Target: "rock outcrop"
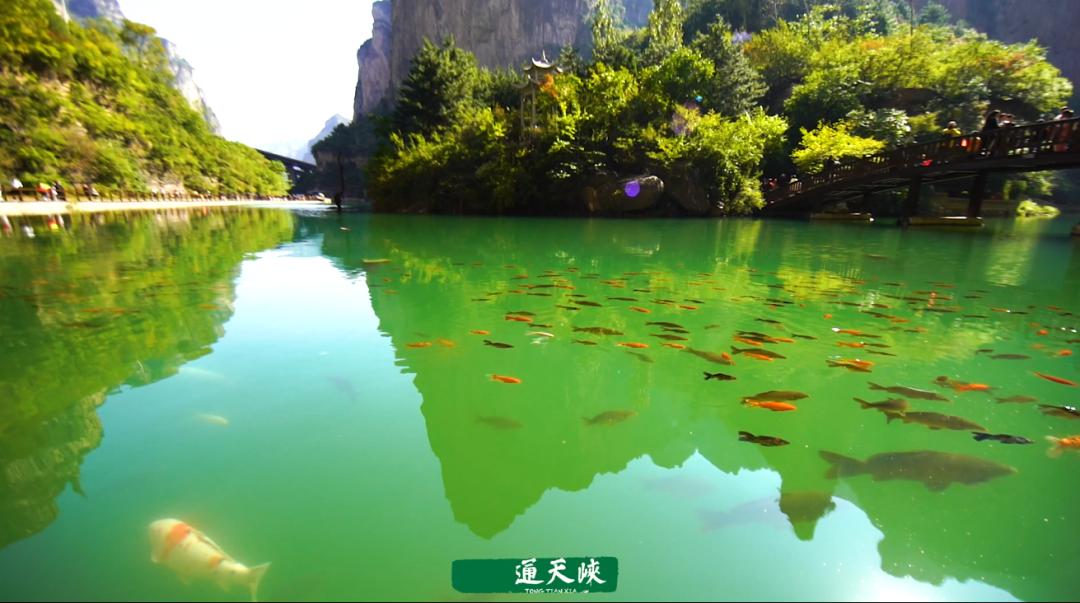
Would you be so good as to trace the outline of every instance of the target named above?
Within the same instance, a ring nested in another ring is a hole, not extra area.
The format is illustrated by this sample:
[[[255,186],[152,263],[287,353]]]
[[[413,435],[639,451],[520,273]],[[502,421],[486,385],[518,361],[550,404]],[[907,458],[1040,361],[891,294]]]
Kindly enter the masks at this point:
[[[344,124],[346,125],[350,123],[349,119],[339,114],[332,117],[326,121],[323,128],[319,134],[308,142],[306,153],[299,159],[311,163],[316,163],[314,156],[312,155],[311,148],[317,143],[329,136],[338,125]]]
[[[1080,34],[1080,5],[1074,0],[934,0],[951,11],[955,20],[963,20],[990,37],[1008,43],[1021,43],[1036,39],[1039,44],[1049,48],[1048,60],[1062,71],[1064,76],[1076,85],[1080,83]],[[915,5],[920,8],[929,0],[918,0]]]
[[[609,214],[640,211],[655,205],[664,193],[664,183],[659,177],[651,175],[638,176],[596,183],[594,186],[586,186],[583,191],[583,199],[590,212]]]
[[[393,3],[392,28],[391,82],[395,90],[409,72],[411,59],[422,46],[426,38],[437,44],[452,35],[458,46],[473,53],[481,66],[496,68],[520,68],[525,62],[546,52],[548,57],[556,57],[564,45],[586,48],[591,38],[586,22],[589,11],[589,0],[399,0]]]
[[[221,126],[216,116],[207,104],[204,93],[195,81],[193,67],[179,55],[176,44],[161,38],[170,68],[174,77],[174,87],[180,92],[193,108],[201,114],[215,134],[221,135]],[[70,16],[81,21],[91,19],[104,19],[118,26],[122,25],[125,17],[117,0],[67,0],[66,4],[60,0],[53,0],[61,14],[66,10]]]
[[[372,37],[360,47],[357,53],[359,72],[354,101],[354,120],[362,117],[375,109],[382,100],[391,98],[393,90],[391,86],[391,59],[392,47],[391,4],[390,0],[378,0],[372,4],[373,22]]]

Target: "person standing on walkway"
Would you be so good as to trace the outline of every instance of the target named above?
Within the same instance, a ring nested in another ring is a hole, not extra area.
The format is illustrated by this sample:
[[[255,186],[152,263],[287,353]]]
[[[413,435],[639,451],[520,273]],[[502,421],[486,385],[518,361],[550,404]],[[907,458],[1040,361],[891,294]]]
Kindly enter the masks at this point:
[[[991,155],[995,149],[995,145],[998,132],[1000,129],[1000,121],[1002,112],[998,110],[993,110],[986,116],[983,126],[981,140],[982,153],[985,155]]]
[[[1053,121],[1061,121],[1067,119],[1071,119],[1071,117],[1066,117],[1066,112],[1071,116],[1073,112],[1066,106],[1061,108],[1059,115],[1055,117]]]

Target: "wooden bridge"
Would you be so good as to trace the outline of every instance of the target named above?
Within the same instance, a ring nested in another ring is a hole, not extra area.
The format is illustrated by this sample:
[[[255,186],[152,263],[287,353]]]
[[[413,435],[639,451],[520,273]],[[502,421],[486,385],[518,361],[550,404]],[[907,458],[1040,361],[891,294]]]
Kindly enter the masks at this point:
[[[980,217],[988,176],[993,174],[1080,168],[1080,118],[998,129],[911,146],[847,162],[797,182],[780,184],[779,188],[766,193],[764,211],[772,213],[792,213],[819,212],[827,203],[865,201],[871,194],[906,188],[908,193],[904,208],[905,219],[916,216],[922,186],[952,180],[973,177],[966,217],[972,219]]]

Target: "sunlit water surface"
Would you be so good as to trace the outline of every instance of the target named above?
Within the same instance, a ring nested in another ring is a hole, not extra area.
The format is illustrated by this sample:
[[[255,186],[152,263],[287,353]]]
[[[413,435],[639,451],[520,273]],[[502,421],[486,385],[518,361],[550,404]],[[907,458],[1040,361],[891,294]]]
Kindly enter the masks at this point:
[[[223,593],[212,581],[183,585],[170,569],[150,562],[149,523],[177,517],[202,530],[241,563],[272,563],[258,592],[262,601],[371,600],[521,600],[529,595],[460,595],[451,586],[450,564],[456,559],[612,556],[621,564],[616,594],[573,595],[605,600],[1074,600],[1080,584],[1079,454],[1049,458],[1047,437],[1080,434],[1080,422],[1042,414],[1037,405],[1076,405],[1080,389],[1035,376],[1034,372],[1080,382],[1080,243],[1068,237],[1069,219],[996,222],[974,231],[899,230],[884,226],[742,221],[576,221],[301,215],[279,210],[200,211],[31,221],[33,239],[18,224],[0,245],[0,600],[247,601],[243,589]],[[970,468],[944,467],[945,483],[850,476],[830,480],[821,450],[863,460],[880,453],[920,450],[967,455],[1017,470],[973,486],[948,482],[972,477]],[[1032,438],[1032,446],[975,441],[968,430],[933,430],[859,407],[893,397],[908,399],[911,410],[959,416],[991,432]],[[740,400],[772,389],[808,393],[785,413],[741,405]],[[871,390],[868,382],[934,391],[950,404]],[[739,441],[738,431],[783,438],[791,444],[772,448]],[[584,422],[608,410],[638,413],[614,425]],[[733,357],[734,365],[718,364],[665,343]],[[937,378],[991,386],[990,392],[942,387]],[[861,360],[870,373],[829,366],[827,360]],[[773,360],[733,353],[732,346],[781,354]],[[604,327],[624,335],[572,332],[572,327]],[[745,339],[786,339],[758,346],[732,340],[739,330]],[[532,323],[505,320],[508,312],[531,312]],[[704,371],[734,375],[735,381],[704,380]],[[1014,395],[1036,398],[1036,402],[998,403]]]

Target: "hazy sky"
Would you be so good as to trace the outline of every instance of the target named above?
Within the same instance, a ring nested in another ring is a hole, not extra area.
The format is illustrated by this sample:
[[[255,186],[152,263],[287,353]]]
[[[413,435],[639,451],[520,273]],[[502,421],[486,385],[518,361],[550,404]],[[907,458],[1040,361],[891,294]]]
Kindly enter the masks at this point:
[[[370,36],[372,25],[371,0],[304,0],[300,2],[254,2],[250,0],[185,0],[179,3],[159,0],[119,0],[127,19],[154,27],[161,36],[177,44],[181,55],[194,67],[196,80],[222,125],[224,136],[253,146],[292,139],[308,140],[318,134],[327,118],[339,113],[350,119],[357,75],[356,50]]]

